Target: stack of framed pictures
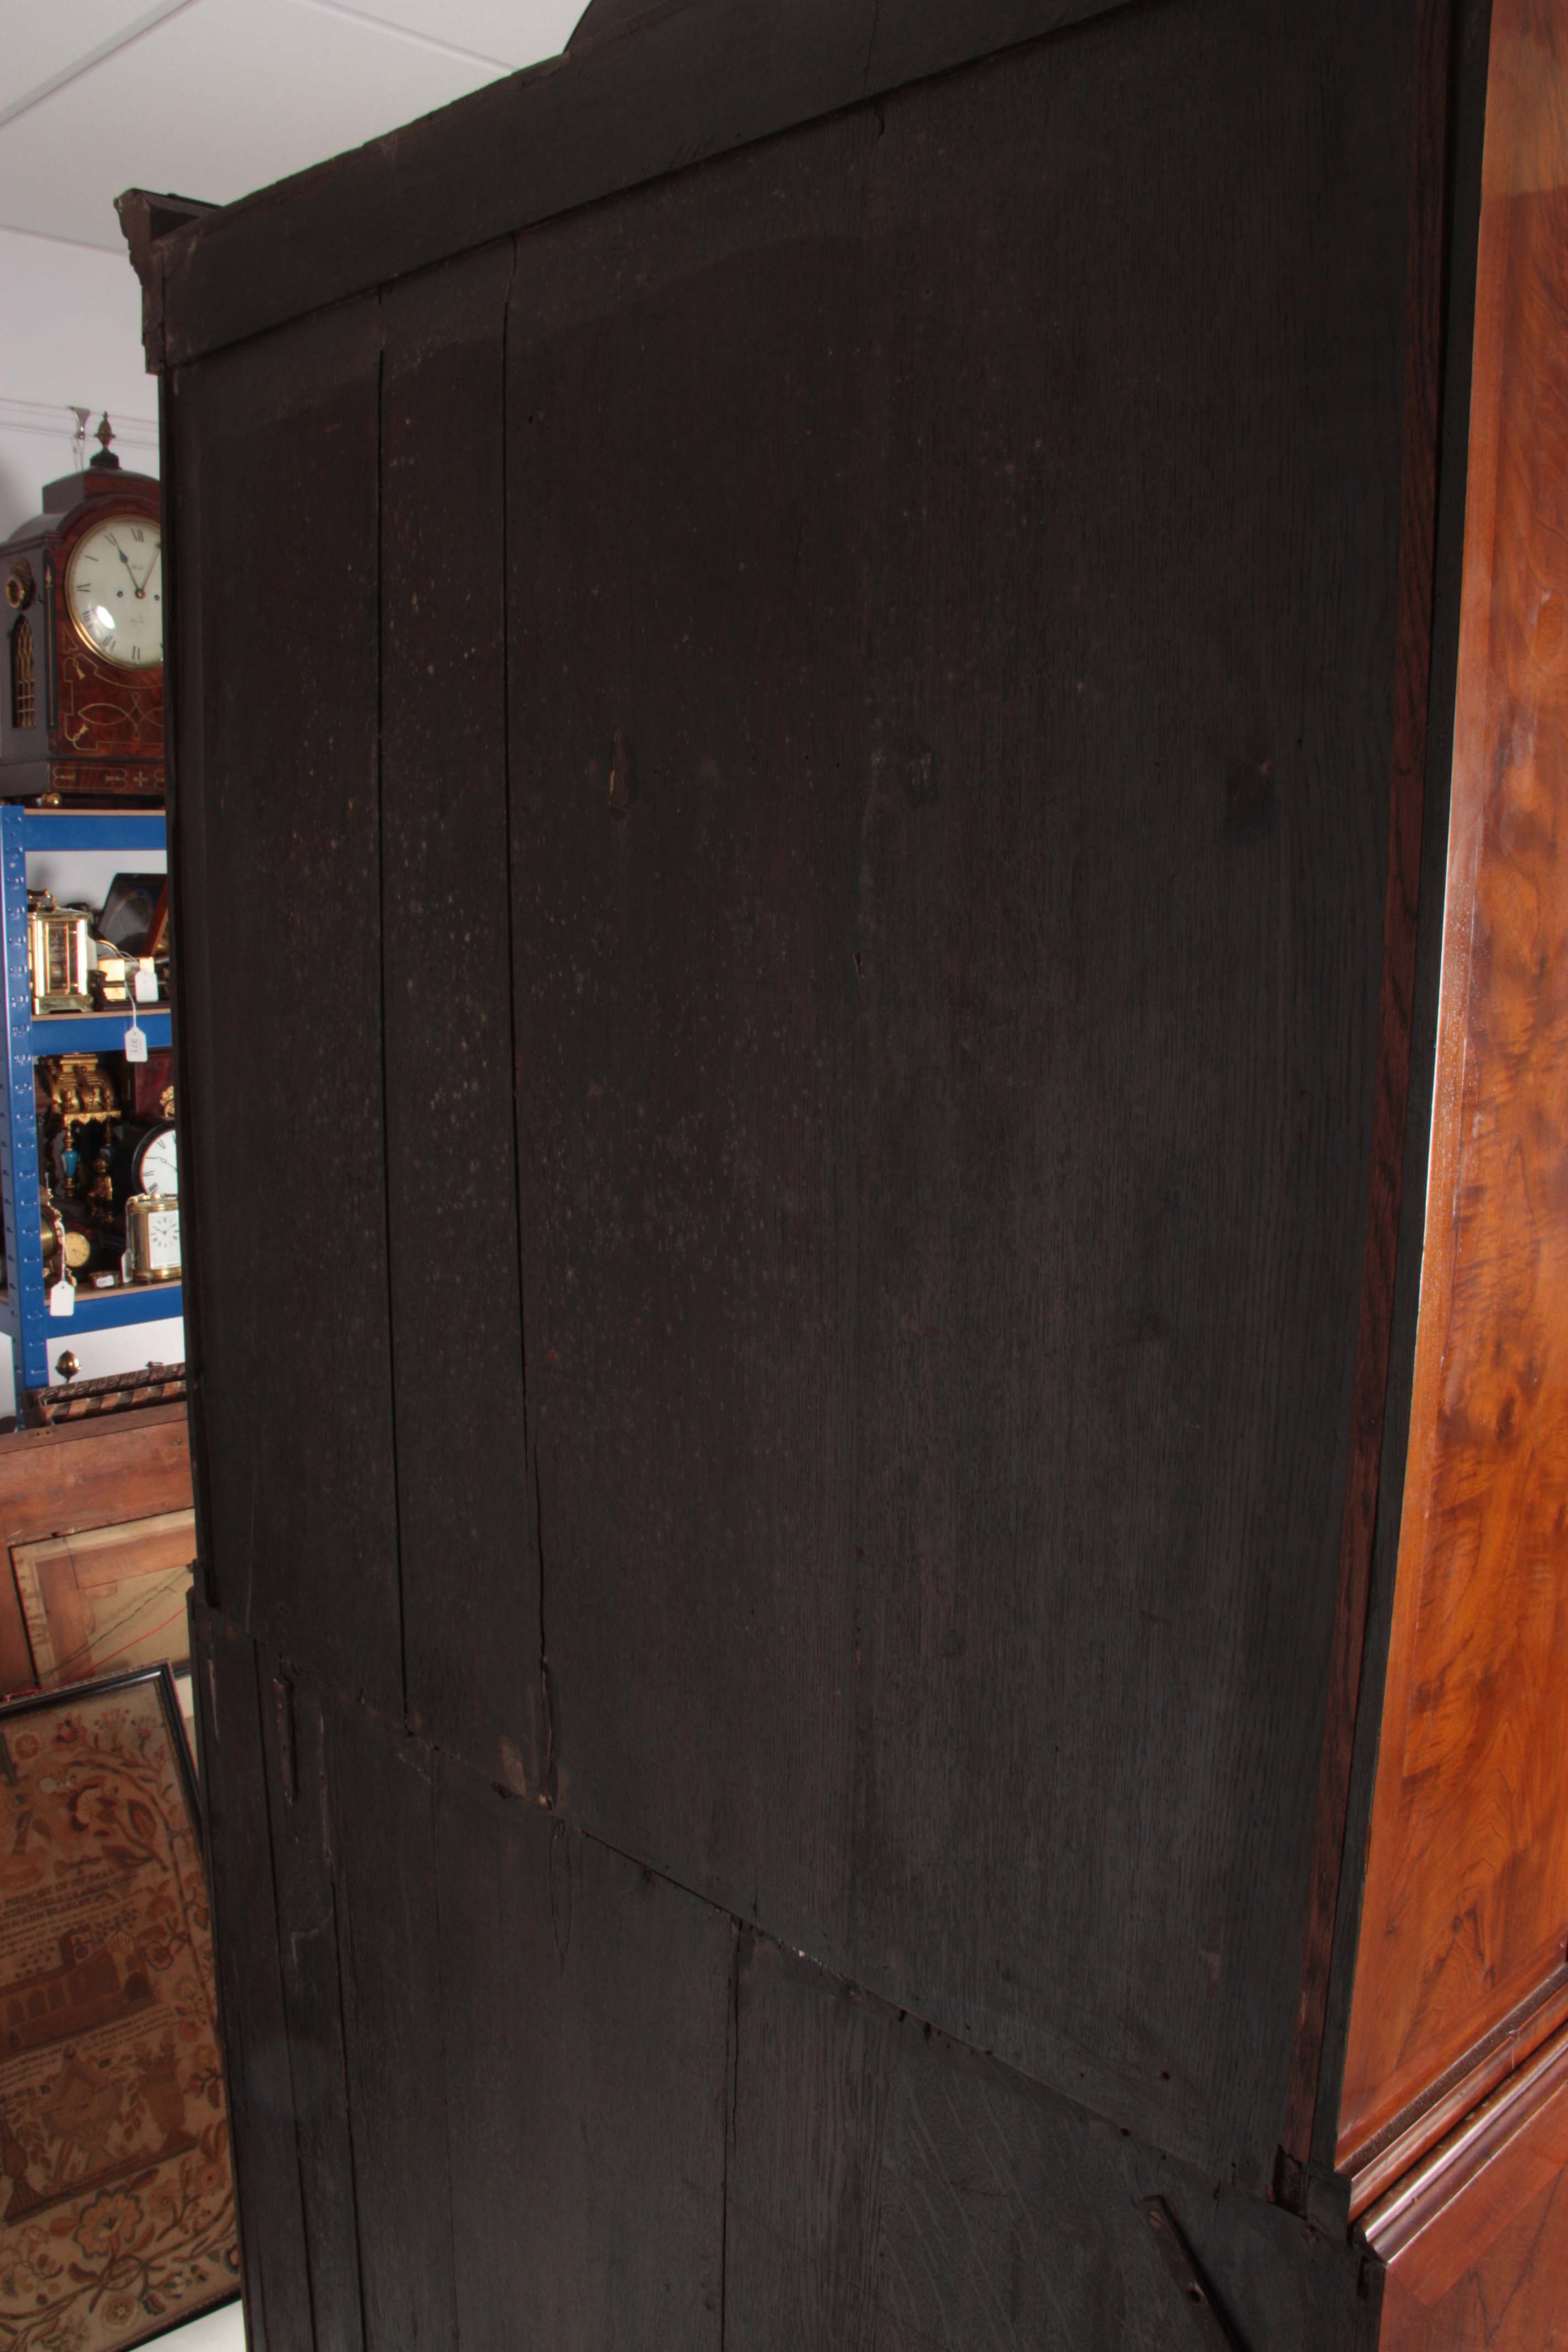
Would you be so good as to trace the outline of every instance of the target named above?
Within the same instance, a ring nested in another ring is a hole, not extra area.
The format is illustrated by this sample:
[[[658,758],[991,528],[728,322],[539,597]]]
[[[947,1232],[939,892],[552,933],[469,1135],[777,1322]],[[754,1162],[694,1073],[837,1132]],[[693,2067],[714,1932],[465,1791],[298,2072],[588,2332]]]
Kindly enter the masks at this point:
[[[163,1664],[117,1674],[0,1706],[0,2343],[7,2352],[122,2352],[237,2294],[238,2261],[226,2097],[216,2026],[210,1924],[194,1780],[173,1675]]]
[[[94,1679],[104,1674],[166,1663],[173,1672],[188,1746],[194,1755],[195,1739],[189,1664],[187,1613],[195,1548],[195,1510],[187,1508],[11,1546],[10,1565],[24,1619],[36,1682],[45,1691]]]

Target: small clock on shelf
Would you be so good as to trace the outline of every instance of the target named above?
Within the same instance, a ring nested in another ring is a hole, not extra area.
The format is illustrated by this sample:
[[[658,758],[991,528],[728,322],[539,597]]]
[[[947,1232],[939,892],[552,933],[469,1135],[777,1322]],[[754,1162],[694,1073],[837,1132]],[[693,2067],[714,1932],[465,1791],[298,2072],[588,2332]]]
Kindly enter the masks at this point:
[[[58,1262],[63,1245],[65,1264],[70,1277],[84,1271],[93,1257],[93,1237],[79,1227],[66,1225],[57,1211],[47,1201],[40,1221],[40,1242],[47,1282],[60,1279]]]
[[[131,1196],[125,1206],[125,1248],[122,1269],[126,1282],[153,1284],[176,1282],[181,1278],[181,1237],[177,1195],[153,1192]]]
[[[126,472],[108,446],[113,435],[106,415],[98,429],[101,448],[87,468],[45,487],[42,514],[21,526],[0,548],[0,578],[4,581],[6,677],[0,698],[0,797],[51,802],[81,797],[159,800],[163,793],[163,595],[159,485],[155,478]]]
[[[172,1121],[156,1126],[144,1134],[133,1148],[131,1170],[131,1186],[135,1193],[177,1196],[178,1189],[176,1130]]]

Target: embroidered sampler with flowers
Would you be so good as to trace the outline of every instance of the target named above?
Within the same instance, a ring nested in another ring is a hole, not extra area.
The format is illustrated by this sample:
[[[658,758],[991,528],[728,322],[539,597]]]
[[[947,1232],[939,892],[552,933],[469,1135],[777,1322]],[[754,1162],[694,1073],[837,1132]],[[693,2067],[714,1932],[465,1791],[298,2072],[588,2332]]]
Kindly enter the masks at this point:
[[[158,1677],[144,1674],[0,1709],[0,2346],[4,2352],[122,2352],[236,2292],[237,2263],[226,2105],[216,2030],[207,1898],[195,1827]]]

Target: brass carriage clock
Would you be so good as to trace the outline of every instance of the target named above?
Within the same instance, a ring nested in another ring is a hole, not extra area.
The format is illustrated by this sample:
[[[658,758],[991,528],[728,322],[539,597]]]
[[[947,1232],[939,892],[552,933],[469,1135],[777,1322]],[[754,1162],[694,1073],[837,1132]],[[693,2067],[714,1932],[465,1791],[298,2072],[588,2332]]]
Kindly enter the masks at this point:
[[[6,675],[0,696],[0,797],[51,802],[69,798],[161,799],[163,792],[163,600],[159,484],[154,478],[126,472],[108,447],[112,433],[105,415],[98,430],[100,450],[87,468],[45,487],[42,514],[19,527],[0,548],[0,577],[4,581]]]

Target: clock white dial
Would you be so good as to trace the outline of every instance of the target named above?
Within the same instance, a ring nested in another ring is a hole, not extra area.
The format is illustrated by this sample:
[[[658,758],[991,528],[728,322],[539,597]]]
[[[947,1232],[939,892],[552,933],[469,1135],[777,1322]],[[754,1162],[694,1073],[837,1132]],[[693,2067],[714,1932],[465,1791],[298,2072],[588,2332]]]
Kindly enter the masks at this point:
[[[171,1126],[153,1133],[142,1146],[135,1160],[133,1180],[142,1192],[166,1196],[178,1196],[176,1130]]]
[[[181,1242],[178,1213],[174,1211],[152,1212],[147,1220],[148,1272],[159,1272],[178,1268],[181,1262]]]
[[[160,525],[146,516],[121,514],[109,516],[79,544],[69,560],[66,581],[66,599],[73,623],[89,646],[109,661],[129,670],[150,670],[163,662],[163,579]]]

